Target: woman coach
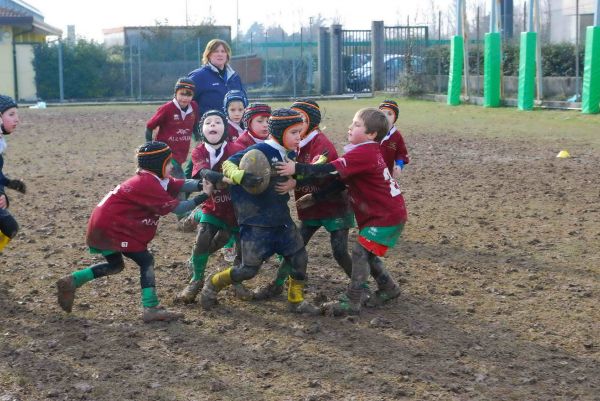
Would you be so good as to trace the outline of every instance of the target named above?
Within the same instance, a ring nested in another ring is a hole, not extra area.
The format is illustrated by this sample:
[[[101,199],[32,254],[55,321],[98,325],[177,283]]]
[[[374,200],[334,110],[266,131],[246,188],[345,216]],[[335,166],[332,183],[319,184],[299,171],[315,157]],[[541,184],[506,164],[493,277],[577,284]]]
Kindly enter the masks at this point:
[[[231,90],[240,90],[246,93],[240,77],[229,64],[231,56],[231,48],[225,41],[218,39],[213,39],[207,43],[202,60],[203,65],[199,68],[189,73],[188,77],[194,81],[195,85],[195,91],[194,100],[198,103],[200,115],[211,109],[222,110],[224,98],[226,93]]]

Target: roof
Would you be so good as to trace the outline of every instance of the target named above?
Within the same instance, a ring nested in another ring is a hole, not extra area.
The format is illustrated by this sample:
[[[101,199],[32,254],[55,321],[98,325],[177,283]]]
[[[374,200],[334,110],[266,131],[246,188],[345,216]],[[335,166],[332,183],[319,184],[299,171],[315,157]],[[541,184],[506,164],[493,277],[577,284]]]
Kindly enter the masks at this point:
[[[33,32],[38,34],[45,35],[62,36],[62,30],[59,29],[47,24],[42,20],[34,18],[34,16],[28,15],[22,12],[2,7],[0,7],[0,25],[19,27]]]
[[[3,17],[22,17],[27,16],[27,15],[11,9],[0,7],[0,18]]]

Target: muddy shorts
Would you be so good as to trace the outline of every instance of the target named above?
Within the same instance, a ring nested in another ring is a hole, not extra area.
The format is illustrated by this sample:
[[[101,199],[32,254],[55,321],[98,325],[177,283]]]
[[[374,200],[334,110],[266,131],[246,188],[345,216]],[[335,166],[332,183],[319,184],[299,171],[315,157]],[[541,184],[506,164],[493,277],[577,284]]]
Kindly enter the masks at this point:
[[[349,229],[355,226],[354,213],[350,213],[344,216],[336,218],[313,219],[303,220],[302,219],[302,223],[307,226],[314,227],[323,227],[329,232],[337,231],[343,229]]]
[[[300,232],[294,224],[284,226],[268,227],[245,225],[240,225],[240,237],[242,256],[242,264],[250,266],[259,266],[267,259],[274,254],[278,254],[286,257],[294,254],[304,247],[304,243]]]

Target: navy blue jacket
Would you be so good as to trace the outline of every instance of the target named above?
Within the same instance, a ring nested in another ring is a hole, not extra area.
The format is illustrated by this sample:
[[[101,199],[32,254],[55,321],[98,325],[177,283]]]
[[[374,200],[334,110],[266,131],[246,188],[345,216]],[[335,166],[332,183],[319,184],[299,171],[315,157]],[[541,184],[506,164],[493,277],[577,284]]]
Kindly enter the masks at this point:
[[[219,110],[223,109],[224,98],[227,92],[231,90],[239,90],[246,93],[239,75],[228,65],[226,68],[226,79],[222,78],[215,67],[209,63],[189,73],[188,77],[194,81],[195,87],[195,93],[194,97],[199,107],[200,117],[207,111],[212,109]]]
[[[290,197],[288,193],[281,195],[275,191],[275,183],[287,180],[288,177],[274,176],[275,168],[275,163],[283,160],[279,150],[272,146],[267,142],[254,145],[243,150],[230,157],[228,160],[238,166],[245,153],[252,149],[257,149],[264,153],[271,165],[272,175],[268,186],[263,193],[255,195],[251,194],[244,190],[241,185],[235,185],[231,186],[231,194],[235,212],[239,224],[267,227],[285,226],[294,224],[290,214],[288,203]],[[295,159],[295,152],[287,152],[288,159]]]

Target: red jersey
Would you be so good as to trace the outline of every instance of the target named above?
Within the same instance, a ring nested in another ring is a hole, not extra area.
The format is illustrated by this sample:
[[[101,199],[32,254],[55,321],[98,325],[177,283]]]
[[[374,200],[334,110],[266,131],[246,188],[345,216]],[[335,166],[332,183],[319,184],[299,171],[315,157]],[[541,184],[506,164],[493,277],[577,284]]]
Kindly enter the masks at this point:
[[[264,142],[264,140],[256,138],[250,134],[249,130],[245,130],[238,138],[235,142],[236,148],[239,150],[237,151],[242,150],[255,144]]]
[[[373,142],[366,142],[361,144],[347,146],[347,152],[332,163],[348,187],[350,200],[359,228],[370,227],[383,227],[399,225],[407,220],[407,213],[402,194],[397,182],[393,179],[384,161],[379,148],[379,143]]]
[[[380,149],[385,162],[390,172],[393,171],[396,160],[402,160],[405,164],[409,164],[409,158],[406,146],[399,130],[394,125],[389,132],[380,143]]]
[[[323,154],[324,150],[328,152],[327,160],[331,161],[338,158],[337,152],[334,146],[328,138],[319,130],[315,130],[309,134],[306,138],[301,141],[298,154],[296,161],[300,163],[310,164],[316,158]],[[297,210],[299,219],[306,220],[332,218],[336,218],[344,216],[351,212],[346,193],[344,192],[334,199],[326,199],[311,207]],[[317,192],[324,187],[331,183],[336,178],[332,177],[318,179],[310,179],[305,185],[298,184],[294,191],[296,201],[305,194]]]
[[[165,142],[171,149],[173,157],[180,164],[184,163],[187,159],[194,125],[199,121],[198,107],[196,102],[192,101],[185,112],[181,110],[175,99],[161,106],[147,123],[146,127],[153,131],[157,126],[159,130],[155,140]]]
[[[94,209],[88,223],[86,238],[87,245],[102,250],[110,250],[122,252],[137,252],[146,250],[149,242],[154,238],[158,225],[159,217],[172,212],[178,205],[180,201],[176,198],[185,181],[173,178],[161,179],[149,172],[142,170],[107,194]]]
[[[225,141],[221,147],[222,153],[216,152],[211,148],[202,143],[197,146],[192,152],[192,159],[193,165],[192,178],[203,169],[210,169],[218,172],[222,172],[222,163],[238,151],[232,144]],[[229,188],[219,189],[215,189],[211,196],[202,204],[202,212],[216,217],[232,227],[238,226],[236,220],[230,193]]]
[[[233,143],[238,139],[238,138],[244,131],[239,125],[232,121],[228,120],[227,123],[227,128],[228,142]]]

